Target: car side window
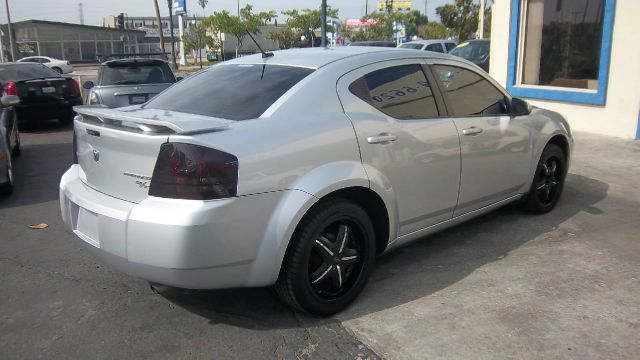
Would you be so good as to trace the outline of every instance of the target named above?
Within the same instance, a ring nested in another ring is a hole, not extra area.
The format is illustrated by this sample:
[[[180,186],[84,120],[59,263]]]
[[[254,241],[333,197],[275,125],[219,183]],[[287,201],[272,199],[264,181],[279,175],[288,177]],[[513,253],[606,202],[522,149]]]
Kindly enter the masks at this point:
[[[385,114],[401,120],[419,119],[437,117],[438,113],[433,93],[421,66],[417,64],[390,67],[374,71],[369,73],[350,84],[349,89],[353,94]]]
[[[50,63],[50,60],[45,58],[40,58],[40,63]]]
[[[432,44],[428,44],[430,45],[426,46],[425,50],[430,51],[438,52],[442,53],[445,51],[440,43],[434,43]]]
[[[440,65],[433,66],[435,74],[441,82],[453,108],[454,115],[459,116],[473,116],[508,115],[508,110],[506,104],[505,95],[499,90],[489,81],[480,75],[470,70],[454,66]]]
[[[446,51],[448,52],[450,51],[457,46],[455,43],[451,42],[447,42],[445,43]]]

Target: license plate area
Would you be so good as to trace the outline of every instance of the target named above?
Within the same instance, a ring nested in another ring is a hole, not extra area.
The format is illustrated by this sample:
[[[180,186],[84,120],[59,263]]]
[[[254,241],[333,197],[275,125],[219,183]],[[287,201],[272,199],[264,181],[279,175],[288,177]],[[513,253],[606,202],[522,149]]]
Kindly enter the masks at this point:
[[[52,94],[56,92],[56,88],[52,86],[48,86],[46,87],[42,87],[41,90],[43,94]]]
[[[75,219],[75,226],[74,233],[86,242],[100,249],[99,234],[98,215],[74,204],[73,203],[72,212],[76,214]]]
[[[147,100],[147,95],[129,95],[129,103],[133,105],[136,104],[142,104],[146,102]]]

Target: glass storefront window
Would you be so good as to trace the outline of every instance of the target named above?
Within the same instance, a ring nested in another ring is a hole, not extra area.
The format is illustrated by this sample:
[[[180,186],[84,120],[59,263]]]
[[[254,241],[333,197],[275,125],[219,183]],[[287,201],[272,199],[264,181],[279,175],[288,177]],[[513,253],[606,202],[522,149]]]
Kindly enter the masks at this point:
[[[537,85],[594,90],[598,89],[599,66],[603,27],[604,0],[527,0],[524,9],[524,38],[522,58],[520,83],[524,85]]]

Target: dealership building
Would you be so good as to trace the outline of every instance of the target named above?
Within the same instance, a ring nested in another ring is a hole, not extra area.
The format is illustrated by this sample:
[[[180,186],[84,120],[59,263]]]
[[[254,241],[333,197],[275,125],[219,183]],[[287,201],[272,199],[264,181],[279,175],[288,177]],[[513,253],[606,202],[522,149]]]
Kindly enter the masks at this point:
[[[625,138],[640,139],[640,42],[636,33],[640,16],[640,3],[636,0],[503,0],[495,2],[492,9],[490,74],[510,91],[513,96],[524,98],[532,104],[559,112],[568,119],[573,130],[586,131]]]

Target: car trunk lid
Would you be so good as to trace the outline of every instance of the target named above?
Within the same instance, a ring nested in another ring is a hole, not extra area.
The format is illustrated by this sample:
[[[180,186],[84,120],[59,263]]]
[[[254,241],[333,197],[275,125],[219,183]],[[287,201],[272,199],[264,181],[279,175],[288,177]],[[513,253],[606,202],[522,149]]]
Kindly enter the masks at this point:
[[[138,203],[147,197],[153,171],[161,144],[166,143],[171,134],[192,134],[225,130],[233,121],[196,115],[135,107],[119,110],[86,106],[79,106],[74,108],[79,115],[75,122],[76,151],[78,163],[81,169],[80,174],[82,182],[98,191],[123,200]]]
[[[172,85],[172,83],[167,83],[165,84],[150,84],[128,85],[100,86],[98,89],[102,104],[115,108],[145,103],[163,90]]]

